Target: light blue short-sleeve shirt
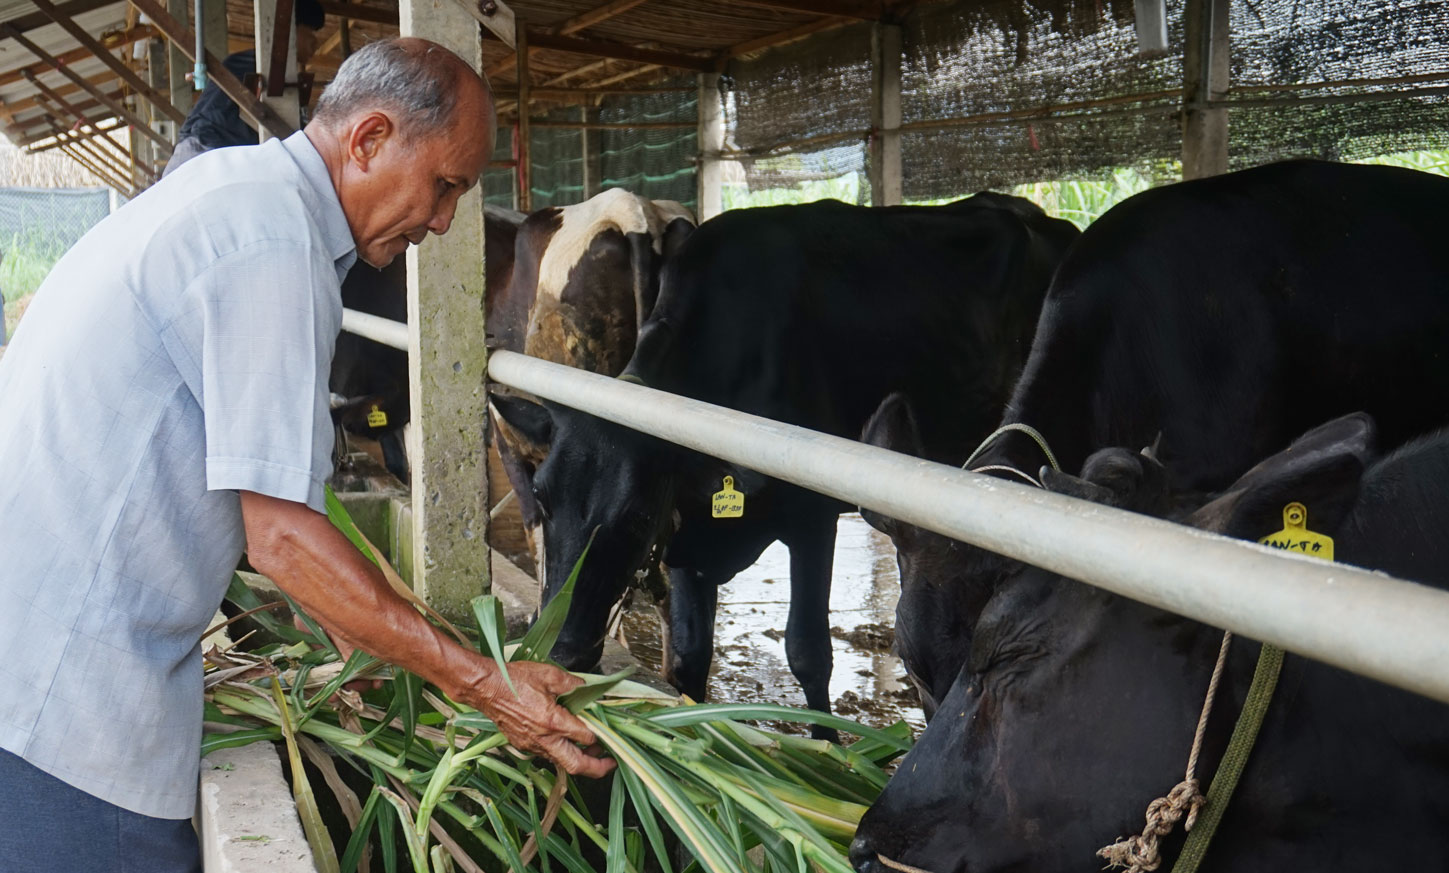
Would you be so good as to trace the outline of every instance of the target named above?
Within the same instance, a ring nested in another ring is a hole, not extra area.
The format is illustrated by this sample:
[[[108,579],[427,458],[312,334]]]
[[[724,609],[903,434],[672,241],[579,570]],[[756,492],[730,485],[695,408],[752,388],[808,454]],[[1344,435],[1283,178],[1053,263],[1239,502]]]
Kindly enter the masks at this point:
[[[245,543],[238,491],[249,490],[323,509],[323,482],[331,472],[327,377],[341,318],[340,281],[355,259],[354,243],[323,160],[302,132],[282,141],[211,152],[196,158],[97,225],[58,262],[40,289],[0,363],[0,637],[0,747],[81,790],[136,813],[186,819],[194,810],[202,716],[202,672],[199,639],[218,607]]]

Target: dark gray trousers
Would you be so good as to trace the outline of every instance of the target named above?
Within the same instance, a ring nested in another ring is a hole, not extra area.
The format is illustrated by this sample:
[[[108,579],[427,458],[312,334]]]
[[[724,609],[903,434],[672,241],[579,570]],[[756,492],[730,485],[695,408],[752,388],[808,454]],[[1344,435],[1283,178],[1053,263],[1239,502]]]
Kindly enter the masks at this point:
[[[16,755],[0,750],[0,873],[201,873],[199,843],[191,821],[154,818],[131,812],[91,796],[39,770]]]

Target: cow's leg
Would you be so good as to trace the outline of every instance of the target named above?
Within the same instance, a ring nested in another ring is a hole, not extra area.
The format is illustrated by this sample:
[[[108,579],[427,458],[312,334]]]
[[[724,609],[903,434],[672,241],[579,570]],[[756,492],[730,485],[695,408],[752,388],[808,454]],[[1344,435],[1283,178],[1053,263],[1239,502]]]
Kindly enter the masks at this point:
[[[383,456],[384,466],[401,482],[405,485],[410,484],[408,460],[403,439],[403,430],[399,427],[382,434],[378,441]]]
[[[833,663],[832,647],[829,629],[829,603],[837,516],[829,516],[806,519],[786,542],[790,550],[791,568],[790,576],[791,596],[786,634],[786,653],[791,670],[803,688],[808,707],[828,713],[831,709],[829,686]],[[813,727],[811,736],[838,742],[838,733],[832,728]]]
[[[712,660],[715,620],[720,580],[698,569],[686,567],[669,569],[670,587],[669,601],[670,625],[663,665],[666,679],[682,693],[697,701],[705,700],[709,672]]]

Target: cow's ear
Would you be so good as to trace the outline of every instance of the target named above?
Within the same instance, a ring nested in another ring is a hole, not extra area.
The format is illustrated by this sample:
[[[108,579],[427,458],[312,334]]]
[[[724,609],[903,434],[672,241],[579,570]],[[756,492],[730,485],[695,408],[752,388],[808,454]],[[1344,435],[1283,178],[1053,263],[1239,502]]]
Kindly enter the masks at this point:
[[[664,230],[661,244],[662,258],[664,262],[668,262],[675,257],[687,239],[692,235],[696,228],[695,224],[689,219],[684,217],[676,217],[667,224]]]
[[[1043,484],[1048,490],[1140,513],[1158,515],[1165,513],[1169,502],[1168,481],[1165,469],[1149,456],[1120,448],[1098,450],[1084,464],[1081,477],[1076,477],[1045,467],[1040,471]]]
[[[902,392],[895,392],[884,399],[863,428],[860,441],[868,445],[920,458],[924,453],[918,426],[909,399]],[[902,535],[909,526],[861,506],[860,513],[863,519],[874,528],[894,539]]]
[[[1367,414],[1357,413],[1334,420],[1303,435],[1287,449],[1264,460],[1239,479],[1224,494],[1194,513],[1189,522],[1194,526],[1242,539],[1258,540],[1284,528],[1283,513],[1288,503],[1302,503],[1307,511],[1306,528],[1332,537],[1357,500],[1362,474],[1373,457],[1376,434],[1373,420]]]
[[[547,446],[551,442],[553,426],[552,416],[542,405],[520,398],[503,395],[492,395],[489,403],[504,423],[524,438],[538,446]]]

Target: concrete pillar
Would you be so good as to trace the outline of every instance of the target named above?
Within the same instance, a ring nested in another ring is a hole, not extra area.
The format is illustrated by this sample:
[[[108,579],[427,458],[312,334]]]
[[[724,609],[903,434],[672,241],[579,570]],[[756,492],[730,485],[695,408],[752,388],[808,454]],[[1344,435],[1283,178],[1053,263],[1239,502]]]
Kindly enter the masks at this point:
[[[581,129],[582,189],[582,199],[587,200],[600,192],[602,188],[600,131],[591,130],[586,126]],[[579,107],[580,121],[585,125],[598,119],[598,108],[585,104]]]
[[[902,202],[903,180],[900,126],[901,122],[901,88],[902,32],[900,25],[875,23],[872,33],[872,127],[868,164],[872,206],[896,205]]]
[[[415,451],[412,460],[413,586],[434,608],[454,619],[470,617],[469,600],[489,589],[487,456],[485,442],[486,402],[484,379],[486,368],[483,295],[485,284],[482,198],[480,185],[461,198],[450,232],[407,251],[409,364]],[[431,39],[456,52],[477,69],[482,61],[478,24],[456,0],[400,0],[400,34]]]
[[[168,78],[171,103],[183,113],[188,113],[196,98],[192,84],[187,77],[192,68],[191,61],[177,48],[168,43]],[[190,0],[167,0],[167,11],[173,17],[182,22],[189,22],[192,16]]]
[[[1185,12],[1184,97],[1182,157],[1183,178],[1188,179],[1225,173],[1228,166],[1228,122],[1226,109],[1207,109],[1206,102],[1225,98],[1229,88],[1229,0],[1188,0]]]
[[[720,156],[724,145],[724,127],[719,82],[720,76],[716,73],[705,73],[699,75],[698,122],[697,207],[696,211],[698,220],[702,222],[722,212],[722,190],[723,176]]]
[[[266,85],[261,96],[262,102],[276,111],[280,118],[296,130],[301,128],[301,110],[298,91],[294,86],[284,88],[281,96],[269,96],[271,82],[266,80],[269,75],[274,37],[280,28],[285,28],[288,48],[284,81],[295,83],[299,77],[295,50],[296,40],[295,16],[290,16],[286,22],[278,22],[276,18],[277,0],[254,0],[254,23],[256,38],[256,71],[261,74]],[[260,141],[264,142],[273,137],[264,129],[258,133]]]

